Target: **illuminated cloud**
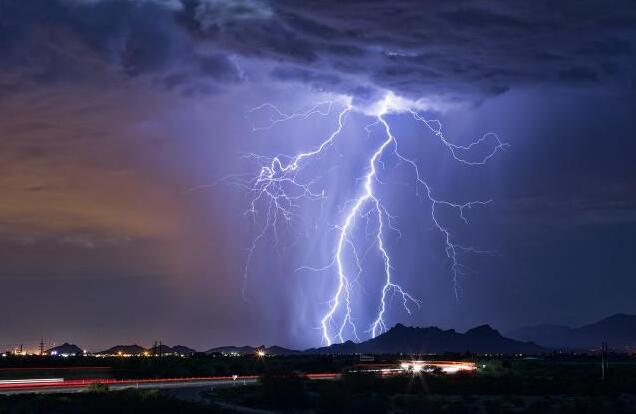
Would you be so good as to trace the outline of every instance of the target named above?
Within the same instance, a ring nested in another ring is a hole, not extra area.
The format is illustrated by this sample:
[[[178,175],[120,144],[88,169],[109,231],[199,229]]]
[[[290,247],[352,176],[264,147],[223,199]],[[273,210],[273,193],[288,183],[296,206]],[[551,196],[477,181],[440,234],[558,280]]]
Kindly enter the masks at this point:
[[[156,85],[188,93],[216,93],[245,78],[236,58],[263,60],[273,63],[270,75],[275,79],[307,83],[316,89],[369,97],[387,90],[415,99],[432,96],[447,102],[458,101],[478,102],[516,88],[535,85],[563,89],[593,89],[613,85],[611,89],[633,88],[633,46],[635,12],[629,1],[615,2],[612,7],[602,7],[593,2],[534,2],[521,6],[502,1],[485,3],[474,1],[455,3],[407,1],[391,2],[367,2],[222,0],[142,1],[113,0],[87,1],[36,0],[29,2],[10,1],[3,3],[0,49],[4,58],[0,65],[6,81],[7,72],[40,84],[72,79],[97,80],[101,71],[122,73],[134,78],[144,75]]]
[[[457,183],[444,197],[487,195],[495,200],[487,231],[468,233],[502,249],[492,265],[477,263],[481,275],[466,281],[470,290],[461,309],[452,301],[444,258],[421,254],[431,228],[414,222],[403,229],[417,235],[421,244],[404,246],[395,265],[411,266],[413,280],[404,280],[416,297],[426,299],[412,323],[461,327],[485,321],[517,324],[534,313],[578,323],[603,315],[602,305],[633,309],[634,282],[628,272],[634,217],[634,145],[636,14],[632,1],[600,2],[419,1],[253,0],[0,0],[0,276],[7,310],[24,305],[29,278],[37,279],[42,296],[32,301],[33,318],[17,327],[14,336],[29,335],[42,326],[40,318],[54,305],[61,315],[47,325],[60,326],[98,304],[107,307],[122,297],[115,280],[140,277],[127,292],[127,304],[103,332],[120,332],[120,322],[143,307],[158,310],[142,327],[167,319],[202,346],[217,342],[262,340],[303,346],[316,345],[305,329],[317,320],[306,305],[332,286],[330,278],[317,288],[315,278],[302,277],[267,255],[250,288],[264,294],[246,307],[240,299],[244,250],[249,244],[242,195],[223,186],[210,187],[219,176],[248,170],[241,153],[287,154],[313,146],[298,136],[323,137],[333,125],[309,118],[307,127],[292,122],[278,130],[253,132],[244,117],[249,109],[271,101],[287,112],[305,110],[326,97],[347,96],[357,113],[347,121],[346,138],[341,149],[356,153],[366,136],[359,114],[376,115],[386,110],[402,143],[430,169],[436,189]],[[478,176],[447,165],[447,158],[435,156],[421,131],[415,133],[407,106],[443,119],[450,139],[467,140],[492,129],[511,143],[511,150],[493,164],[492,175]],[[323,164],[325,174],[351,173],[357,164],[344,162],[333,171]],[[80,287],[76,294],[56,283],[69,277]],[[414,217],[422,211],[395,204],[401,216]],[[575,305],[585,300],[597,307],[584,316]],[[287,293],[275,287],[293,282],[295,305]],[[338,180],[336,193],[348,196],[347,180]],[[125,328],[137,340],[141,324]],[[546,298],[540,309],[535,302],[538,296]],[[187,192],[200,184],[207,191]],[[101,281],[97,288],[83,280]]]
[[[634,10],[629,1],[614,3],[613,7],[602,7],[592,2],[533,2],[522,7],[504,1],[484,3],[475,1],[456,3],[407,1],[383,2],[280,1],[271,3],[271,12],[252,19],[239,19],[221,29],[208,23],[204,8],[191,0],[180,14],[180,20],[193,34],[229,51],[252,57],[273,59],[281,64],[273,73],[277,78],[309,83],[319,88],[339,90],[348,95],[357,88],[377,88],[416,98],[429,95],[473,101],[500,94],[513,88],[534,85],[593,88],[602,83],[613,83],[616,89],[632,84],[633,57]]]

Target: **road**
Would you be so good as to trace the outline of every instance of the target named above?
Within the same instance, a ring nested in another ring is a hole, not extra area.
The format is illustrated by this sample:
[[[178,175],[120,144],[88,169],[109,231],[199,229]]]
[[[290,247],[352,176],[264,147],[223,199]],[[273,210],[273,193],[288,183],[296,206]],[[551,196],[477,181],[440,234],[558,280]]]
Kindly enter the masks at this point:
[[[102,383],[108,385],[110,390],[133,389],[158,389],[227,387],[248,385],[257,383],[258,376],[219,376],[213,377],[174,378],[154,379],[119,380],[107,379],[71,380],[43,381],[39,379],[29,380],[19,383],[0,383],[0,394],[7,395],[35,393],[70,393],[83,392],[93,383]],[[329,373],[307,374],[307,378],[317,380],[332,380],[337,378],[339,374]]]
[[[91,384],[96,382],[106,384],[112,390],[131,389],[163,389],[193,387],[223,387],[247,385],[257,383],[258,376],[242,376],[240,377],[210,377],[188,378],[160,379],[120,380],[106,379],[74,380],[41,383],[43,382],[31,382],[19,384],[0,384],[0,394],[8,395],[30,393],[72,393],[85,391]]]

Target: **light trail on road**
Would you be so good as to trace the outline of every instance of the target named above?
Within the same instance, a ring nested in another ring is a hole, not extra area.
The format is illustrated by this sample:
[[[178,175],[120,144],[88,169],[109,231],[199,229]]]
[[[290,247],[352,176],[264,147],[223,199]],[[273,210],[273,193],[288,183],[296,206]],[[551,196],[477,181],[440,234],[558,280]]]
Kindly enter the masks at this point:
[[[92,384],[98,383],[119,389],[128,388],[175,388],[191,386],[238,385],[256,384],[259,377],[255,375],[248,376],[220,376],[173,378],[131,379],[124,380],[110,379],[96,379],[64,380],[59,378],[51,379],[25,379],[18,382],[8,382],[12,380],[0,382],[0,394],[18,392],[38,392],[44,390],[48,392],[62,391],[66,390],[79,391],[85,390]],[[306,378],[313,380],[337,379],[340,374],[334,373],[305,374]]]

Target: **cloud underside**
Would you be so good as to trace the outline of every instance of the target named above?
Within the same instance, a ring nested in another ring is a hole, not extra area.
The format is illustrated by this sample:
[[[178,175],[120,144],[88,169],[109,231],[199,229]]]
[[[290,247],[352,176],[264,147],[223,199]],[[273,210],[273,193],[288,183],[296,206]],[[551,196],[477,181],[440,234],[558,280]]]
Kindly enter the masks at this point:
[[[617,90],[633,89],[633,56],[636,10],[630,1],[616,1],[609,6],[596,2],[492,2],[352,1],[344,2],[330,1],[184,0],[180,1],[104,0],[40,0],[28,2],[11,0],[0,5],[0,52],[7,57],[0,65],[1,71],[22,77],[23,82],[48,83],[82,79],[91,81],[105,73],[114,73],[133,79],[151,79],[154,86],[183,93],[214,93],[247,79],[236,59],[268,60],[271,78],[307,84],[317,89],[344,93],[362,98],[372,98],[378,91],[387,90],[410,97],[441,96],[451,100],[478,101],[514,88],[538,84],[566,88],[591,88],[612,86]],[[20,88],[5,77],[4,87]]]
[[[412,98],[438,97],[452,102],[475,103],[514,88],[541,85],[557,90],[582,89],[633,93],[635,10],[631,1],[614,1],[610,7],[596,2],[460,2],[384,1],[130,0],[0,0],[0,143],[0,187],[4,195],[0,201],[0,237],[23,243],[55,235],[60,241],[88,247],[102,243],[118,243],[133,239],[174,239],[180,225],[164,218],[177,216],[182,206],[172,201],[174,194],[155,190],[156,177],[125,157],[134,142],[147,153],[149,145],[136,129],[124,129],[154,119],[161,109],[171,112],[175,95],[196,98],[262,80],[297,83],[322,91],[347,94],[362,100],[373,99],[387,90]]]

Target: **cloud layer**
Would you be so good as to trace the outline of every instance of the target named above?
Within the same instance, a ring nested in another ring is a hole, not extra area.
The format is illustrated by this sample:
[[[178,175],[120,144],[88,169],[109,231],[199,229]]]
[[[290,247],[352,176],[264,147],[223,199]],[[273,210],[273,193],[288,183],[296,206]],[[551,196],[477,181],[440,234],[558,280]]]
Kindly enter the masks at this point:
[[[3,69],[5,88],[19,87],[7,79],[7,73],[27,77],[36,83],[93,78],[103,71],[135,78],[148,75],[157,86],[189,93],[216,93],[221,86],[246,80],[234,57],[264,59],[275,65],[269,76],[286,81],[293,80],[323,90],[340,92],[364,98],[386,89],[411,97],[439,96],[449,100],[478,101],[514,88],[535,85],[570,89],[611,87],[614,91],[634,89],[634,40],[636,13],[630,1],[615,1],[609,6],[594,1],[572,2],[536,2],[478,1],[443,2],[406,0],[389,2],[379,1],[305,1],[213,0],[151,1],[115,0],[87,1],[39,0],[28,2],[9,0],[0,4],[0,52],[6,57],[0,65]]]
[[[346,94],[368,102],[389,90],[408,99],[451,104],[441,117],[448,137],[458,143],[492,129],[511,144],[511,150],[480,171],[459,168],[426,146],[434,142],[406,115],[391,116],[402,144],[430,173],[436,190],[448,192],[451,199],[491,197],[496,201],[464,230],[481,247],[500,251],[496,258],[477,259],[478,277],[466,278],[466,302],[453,302],[443,250],[404,240],[394,264],[425,299],[425,308],[408,323],[460,328],[486,322],[497,325],[544,322],[583,323],[613,311],[634,312],[634,280],[629,271],[635,219],[635,52],[636,10],[632,1],[555,1],[275,0],[0,0],[0,279],[2,283],[0,331],[19,339],[48,327],[41,335],[64,339],[93,327],[79,343],[168,339],[199,346],[250,341],[306,346],[317,344],[305,328],[317,325],[307,304],[324,305],[321,289],[332,289],[332,278],[308,278],[290,266],[314,264],[315,244],[299,243],[296,251],[307,249],[306,255],[282,255],[280,261],[266,248],[250,282],[250,289],[261,294],[248,305],[240,301],[245,253],[254,231],[243,215],[246,193],[222,186],[206,186],[222,175],[255,170],[240,159],[240,153],[290,153],[313,144],[330,132],[336,119],[314,117],[253,134],[244,116],[250,108],[269,101],[288,111],[310,107],[330,93]],[[353,113],[332,166],[326,156],[321,162],[326,174],[343,173],[334,192],[345,202],[356,183],[347,174],[363,164],[340,154],[364,155],[369,142],[362,129],[369,120]],[[394,198],[398,218],[422,217],[422,207]],[[429,223],[407,222],[403,231],[433,238]],[[11,310],[26,306],[31,310],[16,324]],[[103,310],[115,303],[119,311],[105,319]],[[290,291],[305,312],[294,310]],[[203,191],[186,191],[201,184]]]

